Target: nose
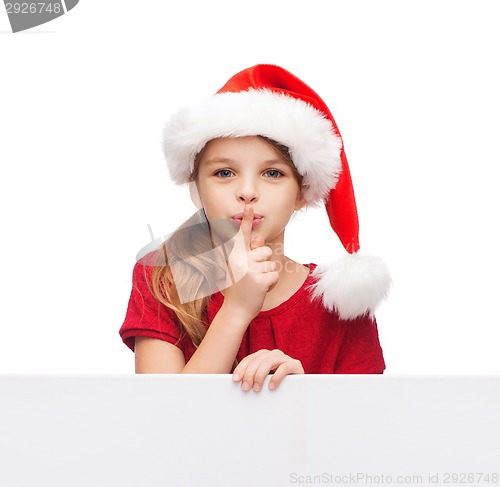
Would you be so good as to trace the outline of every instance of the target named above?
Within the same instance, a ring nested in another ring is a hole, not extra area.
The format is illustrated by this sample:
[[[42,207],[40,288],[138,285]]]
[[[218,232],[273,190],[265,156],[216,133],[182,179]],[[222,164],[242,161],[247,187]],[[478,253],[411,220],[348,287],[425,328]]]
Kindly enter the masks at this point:
[[[256,182],[246,179],[241,181],[241,183],[238,187],[236,193],[237,199],[241,202],[246,204],[251,203],[255,203],[258,199],[259,196]]]

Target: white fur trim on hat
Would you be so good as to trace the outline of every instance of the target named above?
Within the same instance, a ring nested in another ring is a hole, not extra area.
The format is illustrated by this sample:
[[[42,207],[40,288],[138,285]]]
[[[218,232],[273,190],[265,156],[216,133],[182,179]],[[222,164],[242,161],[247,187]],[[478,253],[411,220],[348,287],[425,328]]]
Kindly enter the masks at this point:
[[[335,133],[332,124],[322,113],[306,102],[282,93],[276,93],[266,89],[251,89],[247,91],[218,93],[195,105],[177,110],[165,126],[163,136],[163,148],[171,178],[177,184],[187,183],[193,170],[195,157],[210,140],[222,137],[238,137],[258,135],[264,136],[288,147],[293,161],[299,173],[303,176],[304,196],[309,204],[321,203],[335,186],[341,171],[341,163],[340,154],[342,143],[340,136]]]
[[[311,286],[313,299],[320,299],[325,307],[330,310],[336,310],[340,318],[346,320],[367,314],[372,316],[377,306],[387,295],[391,286],[391,280],[387,266],[379,257],[361,256],[356,253],[348,255],[329,264],[318,265],[313,271],[312,276],[319,280]]]

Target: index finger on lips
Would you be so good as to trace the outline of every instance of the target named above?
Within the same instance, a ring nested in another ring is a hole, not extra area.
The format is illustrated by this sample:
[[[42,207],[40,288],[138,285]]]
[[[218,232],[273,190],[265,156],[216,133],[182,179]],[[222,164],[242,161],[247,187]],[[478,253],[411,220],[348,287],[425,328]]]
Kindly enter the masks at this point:
[[[240,232],[243,237],[246,250],[250,250],[251,238],[251,234],[253,221],[254,211],[252,205],[245,205],[244,209],[243,216],[240,227]]]

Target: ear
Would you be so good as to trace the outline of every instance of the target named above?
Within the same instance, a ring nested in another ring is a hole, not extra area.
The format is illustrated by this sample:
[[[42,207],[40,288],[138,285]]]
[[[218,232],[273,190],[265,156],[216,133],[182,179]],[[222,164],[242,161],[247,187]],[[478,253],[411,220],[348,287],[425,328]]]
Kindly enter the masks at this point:
[[[191,199],[196,208],[199,209],[203,208],[203,206],[198,190],[197,186],[195,181],[190,181],[189,184],[189,190]]]
[[[303,187],[299,189],[295,203],[294,210],[297,211],[304,207],[305,206],[307,202],[304,195],[304,187]]]

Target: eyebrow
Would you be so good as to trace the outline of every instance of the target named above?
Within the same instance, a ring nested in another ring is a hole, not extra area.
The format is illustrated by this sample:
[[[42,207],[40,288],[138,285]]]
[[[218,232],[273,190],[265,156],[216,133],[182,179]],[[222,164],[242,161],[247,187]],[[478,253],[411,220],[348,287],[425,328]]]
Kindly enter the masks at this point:
[[[220,157],[215,157],[204,162],[207,166],[210,165],[220,163],[227,163],[232,164],[237,163],[237,161],[233,159]],[[265,160],[260,163],[263,165],[273,165],[280,164],[284,165],[289,166],[289,164],[281,159],[277,158],[275,159]]]
[[[232,159],[226,158],[215,157],[206,161],[205,162],[206,165],[209,165],[217,163],[229,163],[234,162]]]

